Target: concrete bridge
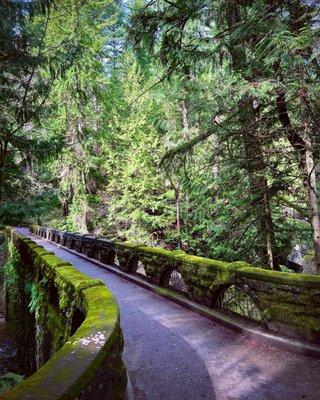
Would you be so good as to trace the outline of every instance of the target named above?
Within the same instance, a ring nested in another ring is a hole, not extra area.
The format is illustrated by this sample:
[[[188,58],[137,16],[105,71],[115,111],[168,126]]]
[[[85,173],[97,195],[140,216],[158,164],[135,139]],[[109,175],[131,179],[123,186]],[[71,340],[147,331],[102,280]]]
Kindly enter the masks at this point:
[[[114,294],[120,307],[121,325],[124,337],[124,360],[132,383],[134,395],[137,400],[196,400],[201,399],[232,400],[266,400],[299,399],[320,400],[320,359],[292,353],[226,328],[141,287],[99,267],[93,262],[56,245],[31,234],[28,229],[19,228],[18,231],[57,255],[61,259],[71,262],[76,268],[91,277],[102,279]]]

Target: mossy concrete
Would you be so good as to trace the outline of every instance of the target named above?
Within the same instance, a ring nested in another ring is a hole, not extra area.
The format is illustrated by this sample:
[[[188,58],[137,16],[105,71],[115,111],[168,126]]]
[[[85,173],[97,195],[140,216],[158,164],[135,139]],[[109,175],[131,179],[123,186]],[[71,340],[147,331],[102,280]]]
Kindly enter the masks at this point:
[[[24,228],[21,232],[54,252],[61,258],[72,262],[76,268],[95,278],[102,278],[116,296],[121,312],[121,323],[125,340],[125,359],[136,394],[150,400],[202,399],[227,398],[248,399],[265,398],[276,400],[302,398],[306,397],[310,400],[316,400],[320,389],[319,375],[320,371],[319,360],[295,354],[275,348],[269,338],[277,336],[264,331],[267,343],[262,344],[257,336],[251,337],[224,327],[219,320],[204,318],[186,309],[188,306],[181,307],[134,284],[128,283],[139,279],[151,287],[152,284],[142,279],[139,275],[122,272],[114,266],[104,265],[99,261],[31,236]],[[302,353],[311,344],[303,343]],[[198,308],[208,311],[206,307],[197,304]],[[244,324],[247,331],[251,328],[248,324]],[[283,339],[287,343],[295,340]],[[119,275],[129,280],[119,279]],[[183,297],[179,297],[181,305]],[[216,310],[210,310],[217,315]]]
[[[31,359],[36,359],[38,370],[15,388],[3,395],[1,399],[101,399],[107,394],[110,399],[123,400],[126,386],[126,373],[122,360],[123,341],[119,321],[120,317],[118,307],[114,297],[101,280],[90,278],[77,270],[69,263],[63,261],[25,237],[9,229],[8,233],[19,257],[17,272],[25,271],[19,278],[19,286],[27,278],[27,290],[22,292],[29,297],[23,312],[18,312],[17,306],[12,313],[12,318],[19,323],[29,315],[33,318],[31,322],[22,324],[24,330],[28,329],[35,334],[35,345],[31,348],[25,349]],[[75,316],[83,314],[83,320],[76,321]],[[48,235],[50,230],[38,230]],[[27,346],[26,341],[21,341],[20,346]],[[47,236],[53,238],[59,234],[55,232],[55,236]],[[17,293],[21,293],[20,286]]]
[[[114,252],[118,258],[120,270],[129,273],[136,273],[139,260],[143,264],[148,280],[156,285],[164,286],[170,273],[175,270],[180,273],[187,287],[186,297],[208,307],[215,308],[220,292],[233,285],[247,293],[260,311],[263,318],[264,326],[271,331],[289,336],[294,338],[306,340],[313,343],[320,344],[320,276],[305,275],[275,271],[254,267],[242,261],[230,263],[218,260],[214,260],[187,254],[181,251],[174,251],[128,243],[113,243],[108,240],[105,246],[107,254]],[[34,226],[30,228],[34,233],[38,232],[39,236],[45,237],[51,229]],[[82,242],[81,236],[76,235],[78,241]],[[99,251],[101,252],[104,247],[102,243]],[[67,243],[67,247],[72,248],[72,245]],[[100,261],[109,263],[108,259]],[[93,257],[99,258],[97,254]]]

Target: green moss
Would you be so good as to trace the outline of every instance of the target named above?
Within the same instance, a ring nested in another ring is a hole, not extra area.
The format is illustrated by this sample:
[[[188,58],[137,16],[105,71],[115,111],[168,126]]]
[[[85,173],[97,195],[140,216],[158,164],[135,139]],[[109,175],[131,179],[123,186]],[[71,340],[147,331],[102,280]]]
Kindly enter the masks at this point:
[[[54,393],[61,399],[72,399],[79,395],[89,383],[104,361],[110,358],[110,373],[116,376],[120,386],[116,388],[117,394],[114,398],[122,398],[126,384],[125,371],[122,361],[117,357],[121,352],[123,344],[119,323],[119,314],[118,307],[112,294],[104,287],[99,286],[83,290],[83,295],[86,312],[86,319],[77,331],[59,351],[36,373],[7,395],[5,399],[19,399],[26,390],[30,394],[34,394],[39,400],[48,398],[48,391]],[[91,338],[102,338],[99,343]],[[57,395],[62,392],[61,396]]]
[[[310,250],[303,258],[303,261],[308,263],[310,262],[314,262],[315,258],[315,254],[314,250]]]
[[[122,249],[137,250],[139,246],[139,245],[127,242],[122,243],[116,242],[114,242],[114,247],[121,250]]]
[[[115,378],[109,382],[115,391],[111,398],[123,398],[126,382],[126,376],[124,366],[121,359],[123,341],[119,323],[119,311],[113,295],[109,292],[102,281],[90,278],[75,269],[69,264],[62,261],[33,243],[14,233],[14,239],[22,255],[27,257],[29,276],[31,280],[27,290],[31,299],[30,309],[35,315],[37,330],[37,348],[39,352],[44,345],[44,335],[50,334],[52,358],[33,375],[3,397],[5,399],[20,399],[27,395],[32,398],[47,399],[49,394],[64,399],[74,398],[82,392],[91,381],[94,375],[105,362],[107,374]],[[85,312],[85,320],[72,337],[68,339],[74,310],[80,308]],[[63,309],[62,314],[56,305],[49,303],[49,288],[54,284],[59,296],[59,304]],[[38,274],[40,270],[43,277],[40,281],[32,281]],[[11,248],[13,256],[19,256],[12,242]],[[100,338],[99,344],[91,338]],[[41,365],[41,354],[39,354],[39,362]],[[87,349],[86,342],[90,344]],[[18,266],[20,261],[18,257]]]
[[[33,254],[41,257],[47,255],[53,255],[53,252],[48,251],[45,249],[41,247],[35,246],[37,247],[28,245],[29,249],[32,249]]]
[[[130,243],[114,243],[114,247],[117,258],[118,256],[119,264],[119,269],[126,272],[134,272],[137,266],[138,260],[138,255],[137,250],[138,246]]]
[[[68,337],[69,332],[64,319],[59,311],[55,307],[48,303],[46,313],[46,322],[47,328],[51,333],[51,355],[55,354],[61,347],[64,344]]]
[[[186,300],[186,297],[182,295],[177,293],[172,290],[165,288],[160,287],[156,287],[155,290],[156,293],[161,296],[169,299],[176,300]]]
[[[77,332],[77,336],[82,335],[81,331],[88,330],[95,330],[99,331],[102,329],[111,333],[119,322],[119,311],[117,303],[112,293],[104,286],[96,286],[83,289],[83,299],[86,312],[86,317],[85,321]]]
[[[141,254],[145,254],[152,255],[170,257],[177,253],[175,253],[172,251],[156,247],[144,246],[138,246],[137,249],[140,255]]]
[[[23,376],[21,375],[16,374],[12,373],[8,373],[0,377],[0,395],[8,390],[12,388],[23,381]]]
[[[173,258],[182,261],[180,262],[191,264],[195,266],[201,266],[209,268],[224,267],[228,265],[229,264],[223,261],[215,260],[213,260],[193,255],[185,254],[179,254],[173,253]]]
[[[20,256],[14,245],[13,241],[10,238],[7,242],[7,251],[8,253],[6,262],[3,269],[4,273],[4,283],[8,306],[7,313],[7,319],[11,321],[14,331],[17,331],[19,323],[18,316],[20,307],[20,303],[21,279],[20,280],[21,271],[20,273],[21,265]]]
[[[314,316],[305,314],[305,307],[286,303],[277,303],[272,305],[265,309],[264,315],[273,320],[282,323],[282,324],[286,322],[292,326],[300,327],[302,331],[306,332],[308,330],[320,332],[320,322],[319,318],[314,318]]]
[[[320,288],[320,276],[309,275],[297,274],[262,269],[258,268],[248,267],[242,267],[237,271],[237,275],[240,277],[253,279],[261,281],[272,282],[286,285],[302,287],[313,288]]]
[[[34,262],[35,267],[41,269],[41,270],[48,278],[53,279],[55,277],[57,270],[63,267],[71,267],[73,266],[69,263],[61,260],[60,259],[53,255],[46,254],[42,256],[37,260],[35,260],[35,264]]]
[[[249,286],[252,295],[262,311],[272,316],[273,321],[281,321],[288,326],[295,326],[289,322],[293,311],[289,306],[285,306],[289,316],[285,317],[285,313],[279,312],[278,304],[286,305],[295,304],[296,309],[304,309],[304,315],[316,321],[320,318],[316,294],[312,295],[310,290],[320,290],[320,277],[294,274],[269,270],[253,267],[242,261],[231,263],[208,259],[192,255],[179,251],[171,251],[159,248],[128,243],[114,243],[113,245],[120,263],[120,269],[129,272],[135,272],[139,260],[143,263],[148,279],[159,285],[163,282],[165,277],[173,270],[180,272],[188,288],[188,296],[192,299],[206,305],[211,306],[213,300],[220,291],[229,285],[244,286]],[[310,322],[305,329],[305,333],[315,324]],[[66,291],[64,296],[69,297],[71,292]],[[269,313],[269,308],[273,308],[273,313]],[[309,315],[307,310],[313,310]],[[298,320],[303,324],[302,318]]]
[[[123,248],[137,252],[143,262],[149,264],[153,261],[158,268],[165,258],[168,264],[171,259],[173,268],[179,265],[185,265],[185,271],[188,264],[196,274],[196,270],[200,270],[202,274],[210,276],[212,270],[217,271],[217,281],[227,282],[231,276],[235,276],[279,283],[284,284],[314,288],[320,288],[320,276],[294,274],[290,273],[269,270],[253,267],[246,263],[241,261],[230,263],[217,260],[213,260],[184,253],[180,251],[171,251],[160,248],[145,246],[141,246],[125,243],[126,244],[116,243],[116,248],[123,249]],[[156,259],[160,257],[162,261]],[[154,276],[154,271],[150,271],[152,272]]]
[[[56,270],[55,281],[57,287],[72,287],[75,291],[79,291],[89,287],[96,286],[104,286],[104,282],[99,279],[94,279],[90,278],[86,275],[77,270],[73,267],[68,265],[64,265]]]

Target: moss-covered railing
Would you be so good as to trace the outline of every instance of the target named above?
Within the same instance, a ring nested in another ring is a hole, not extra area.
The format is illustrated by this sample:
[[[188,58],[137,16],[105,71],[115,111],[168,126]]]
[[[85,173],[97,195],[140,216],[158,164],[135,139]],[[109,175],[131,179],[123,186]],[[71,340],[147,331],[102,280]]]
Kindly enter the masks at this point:
[[[42,400],[61,399],[123,399],[126,387],[126,372],[122,360],[123,340],[119,320],[119,310],[114,297],[102,281],[90,278],[76,270],[71,264],[61,260],[34,242],[10,229],[7,228],[9,256],[6,267],[7,315],[13,326],[18,348],[18,357],[22,368],[28,377],[23,382],[0,397],[5,400],[22,399]]]
[[[180,251],[170,251],[163,249],[125,243],[112,242],[107,239],[74,233],[60,231],[44,227],[34,226],[30,228],[34,234],[86,255],[98,259],[101,263],[110,264],[116,262],[116,266],[121,270],[128,273],[142,273],[146,279],[158,285],[177,290],[183,295],[194,301],[230,314],[234,317],[257,322],[269,331],[318,344],[320,344],[320,276],[313,276],[274,271],[257,268],[243,262],[228,263],[190,255]]]

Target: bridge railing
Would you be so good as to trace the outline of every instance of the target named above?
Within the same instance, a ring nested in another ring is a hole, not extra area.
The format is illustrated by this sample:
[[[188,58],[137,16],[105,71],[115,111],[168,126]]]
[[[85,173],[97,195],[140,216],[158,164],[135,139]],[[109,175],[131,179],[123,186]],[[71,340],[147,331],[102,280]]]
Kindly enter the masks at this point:
[[[126,371],[122,360],[123,342],[119,311],[115,298],[101,280],[92,279],[78,271],[69,263],[62,260],[24,236],[11,229],[7,229],[9,240],[10,282],[6,282],[8,294],[8,317],[15,328],[16,339],[18,346],[18,355],[23,367],[30,365],[29,370],[34,373],[16,387],[0,396],[3,400],[24,399],[50,400],[57,399],[84,399],[104,398],[119,400],[124,399],[126,387]],[[36,231],[54,241],[58,239],[59,231],[47,230]]]
[[[313,343],[320,344],[320,276],[306,275],[274,271],[254,267],[244,262],[235,262],[231,263],[189,255],[181,251],[171,251],[159,248],[125,243],[113,242],[107,239],[67,232],[62,232],[44,227],[34,226],[30,228],[34,234],[55,242],[107,264],[113,264],[122,271],[133,274],[138,274],[154,284],[174,290],[180,294],[194,301],[217,310],[235,319],[239,319],[257,324],[270,331],[291,337],[305,340]]]

